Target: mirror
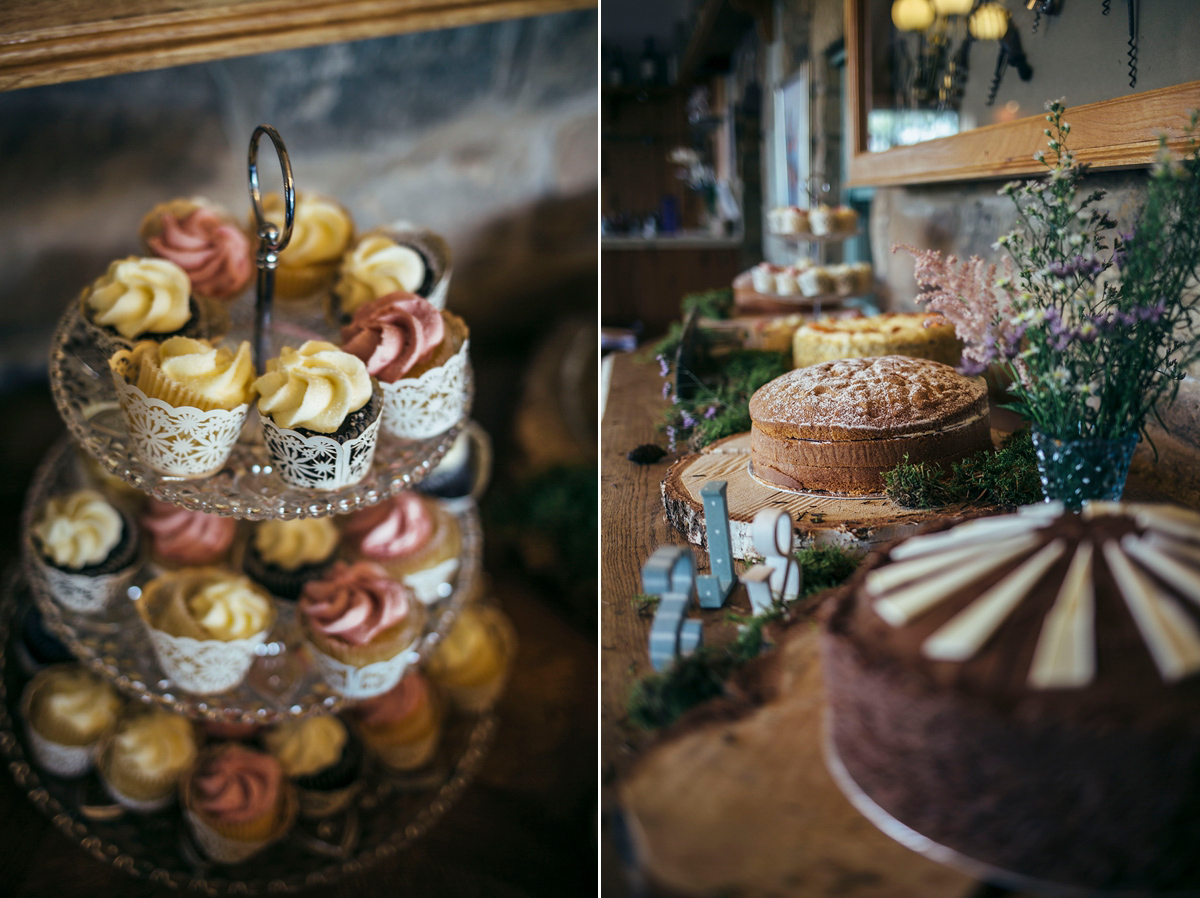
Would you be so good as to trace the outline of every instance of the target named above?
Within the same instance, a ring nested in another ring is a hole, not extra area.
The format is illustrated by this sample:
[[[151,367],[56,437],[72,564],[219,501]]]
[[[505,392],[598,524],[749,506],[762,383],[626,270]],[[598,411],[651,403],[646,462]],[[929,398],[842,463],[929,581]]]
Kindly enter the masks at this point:
[[[1195,17],[1190,0],[1111,0],[1109,17],[1102,16],[1101,4],[1061,1],[1056,16],[1043,15],[1033,34],[1034,13],[1014,0],[1006,2],[1033,76],[1022,82],[1014,59],[998,67],[999,41],[977,39],[970,44],[966,79],[959,96],[939,110],[936,98],[914,101],[912,90],[896,89],[904,73],[896,60],[919,58],[917,36],[909,33],[898,39],[890,18],[892,0],[845,0],[850,140],[849,186],[872,186],[1020,176],[1044,171],[1031,154],[1044,146],[1044,100],[1066,95],[1075,154],[1097,170],[1145,165],[1153,161],[1160,133],[1166,133],[1174,149],[1182,148],[1182,133],[1190,111],[1200,106],[1200,58],[1191,49],[1200,39],[1200,17]],[[915,120],[927,129],[941,128],[945,136],[869,153],[869,147],[887,143],[881,123],[900,106],[917,107]],[[1138,22],[1137,93],[1129,93],[1128,3],[1146,7]],[[997,70],[1002,72],[991,107],[986,103]],[[950,32],[951,53],[961,45],[961,35]],[[965,36],[965,22],[957,30]]]

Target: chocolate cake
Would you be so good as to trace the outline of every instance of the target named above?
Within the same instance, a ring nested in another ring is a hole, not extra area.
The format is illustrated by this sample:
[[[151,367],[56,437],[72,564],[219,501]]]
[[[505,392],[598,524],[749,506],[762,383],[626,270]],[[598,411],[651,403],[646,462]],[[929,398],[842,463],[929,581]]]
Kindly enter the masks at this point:
[[[875,805],[911,829],[974,860],[1039,881],[1088,889],[1188,891],[1200,888],[1200,644],[1200,515],[1174,506],[1091,503],[1080,514],[1049,503],[911,538],[873,555],[827,608],[822,647],[834,760]]]
[[[991,446],[986,385],[982,380],[964,378],[947,365],[924,359],[887,356],[877,358],[836,360],[792,371],[762,386],[750,399],[751,435],[751,461],[754,475],[765,482],[787,488],[850,495],[875,494],[883,490],[883,474],[906,459],[945,465]]]

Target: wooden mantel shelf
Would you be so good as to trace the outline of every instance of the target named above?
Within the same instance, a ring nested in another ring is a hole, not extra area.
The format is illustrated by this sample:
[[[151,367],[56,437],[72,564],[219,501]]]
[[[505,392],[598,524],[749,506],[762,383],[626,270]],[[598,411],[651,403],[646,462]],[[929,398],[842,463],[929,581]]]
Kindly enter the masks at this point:
[[[0,3],[0,91],[309,46],[494,21],[596,6],[596,0],[240,0],[27,0],[21,3]]]

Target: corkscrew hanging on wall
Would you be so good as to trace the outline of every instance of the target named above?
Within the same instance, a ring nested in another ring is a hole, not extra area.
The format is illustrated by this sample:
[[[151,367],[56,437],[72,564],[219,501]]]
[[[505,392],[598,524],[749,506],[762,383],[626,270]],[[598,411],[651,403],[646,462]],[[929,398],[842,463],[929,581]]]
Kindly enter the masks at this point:
[[[1130,87],[1135,89],[1137,77],[1138,45],[1138,34],[1140,22],[1140,0],[1127,0],[1128,26],[1127,55]],[[1102,14],[1106,16],[1111,12],[1111,0],[1103,0],[1102,7]]]

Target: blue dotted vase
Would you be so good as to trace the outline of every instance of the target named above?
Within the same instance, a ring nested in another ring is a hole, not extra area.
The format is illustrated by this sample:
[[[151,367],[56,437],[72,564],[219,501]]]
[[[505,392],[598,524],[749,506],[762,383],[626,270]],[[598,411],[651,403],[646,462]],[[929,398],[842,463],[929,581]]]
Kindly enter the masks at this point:
[[[1061,439],[1047,435],[1035,426],[1032,430],[1032,439],[1044,495],[1047,501],[1061,500],[1067,508],[1078,509],[1085,500],[1119,500],[1122,496],[1132,457],[1141,436],[1136,432],[1117,439],[1088,438]]]

